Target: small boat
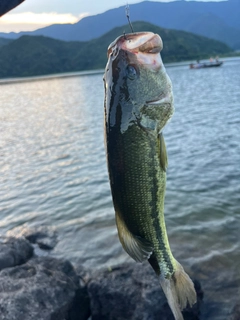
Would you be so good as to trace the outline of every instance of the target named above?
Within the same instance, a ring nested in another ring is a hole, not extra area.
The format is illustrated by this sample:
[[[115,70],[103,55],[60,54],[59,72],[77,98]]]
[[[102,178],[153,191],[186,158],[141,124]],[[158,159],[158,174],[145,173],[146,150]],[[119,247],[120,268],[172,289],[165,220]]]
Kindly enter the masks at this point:
[[[190,69],[199,69],[203,68],[218,67],[222,65],[223,63],[223,61],[214,61],[216,62],[201,63],[197,63],[195,64],[191,63],[190,65]]]

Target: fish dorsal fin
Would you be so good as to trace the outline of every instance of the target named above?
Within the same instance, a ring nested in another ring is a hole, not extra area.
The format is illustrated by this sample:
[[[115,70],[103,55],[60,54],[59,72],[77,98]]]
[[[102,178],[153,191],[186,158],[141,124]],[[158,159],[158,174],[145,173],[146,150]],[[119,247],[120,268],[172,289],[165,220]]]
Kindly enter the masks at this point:
[[[153,251],[153,247],[151,243],[148,241],[138,236],[133,235],[128,229],[125,223],[120,215],[116,211],[116,222],[120,241],[124,249],[134,260],[138,262],[142,262],[149,259],[149,258]]]
[[[164,138],[162,133],[160,133],[158,137],[159,139],[159,152],[160,164],[163,170],[166,172],[166,171],[168,164],[167,152],[165,143]]]

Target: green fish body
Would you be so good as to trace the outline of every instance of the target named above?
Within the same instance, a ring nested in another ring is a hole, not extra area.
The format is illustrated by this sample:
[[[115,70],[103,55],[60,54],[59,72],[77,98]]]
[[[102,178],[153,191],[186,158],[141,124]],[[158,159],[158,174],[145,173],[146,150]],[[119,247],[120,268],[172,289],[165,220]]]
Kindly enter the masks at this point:
[[[162,130],[174,112],[171,80],[167,75],[160,56],[162,45],[161,39],[158,35],[148,32],[123,35],[118,38],[108,47],[108,62],[106,67],[104,79],[105,85],[105,141],[109,176],[119,238],[124,249],[134,260],[141,262],[148,260],[158,276],[176,320],[183,320],[181,311],[188,303],[192,305],[196,299],[196,294],[192,282],[181,266],[172,255],[168,240],[164,217],[164,203],[166,183],[167,153]]]

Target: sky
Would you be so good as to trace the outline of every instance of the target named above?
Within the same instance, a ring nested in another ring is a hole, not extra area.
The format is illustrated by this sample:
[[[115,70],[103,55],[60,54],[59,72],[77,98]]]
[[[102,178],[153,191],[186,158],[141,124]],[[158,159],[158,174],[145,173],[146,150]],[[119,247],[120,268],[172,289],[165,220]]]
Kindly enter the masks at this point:
[[[9,32],[32,31],[56,23],[75,23],[84,17],[101,13],[113,8],[129,5],[140,2],[142,0],[113,0],[115,1],[107,0],[25,0],[22,4],[0,18],[0,32]],[[167,2],[170,0],[153,0],[159,2]],[[131,5],[130,7],[130,16],[131,14]]]

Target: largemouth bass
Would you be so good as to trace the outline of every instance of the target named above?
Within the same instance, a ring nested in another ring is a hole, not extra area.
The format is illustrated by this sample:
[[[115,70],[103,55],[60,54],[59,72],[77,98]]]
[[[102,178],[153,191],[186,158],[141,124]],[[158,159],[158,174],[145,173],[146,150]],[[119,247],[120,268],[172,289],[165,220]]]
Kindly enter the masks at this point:
[[[105,92],[105,141],[109,176],[119,238],[124,249],[135,261],[142,262],[147,259],[158,276],[162,287],[176,320],[183,320],[181,310],[187,306],[195,303],[196,295],[192,281],[177,261],[173,256],[169,246],[164,217],[164,204],[166,181],[167,154],[162,131],[167,122],[171,117],[174,111],[173,103],[172,86],[161,59],[160,52],[162,48],[162,40],[158,35],[150,32],[126,34],[117,38],[108,48],[108,60],[104,74]]]

